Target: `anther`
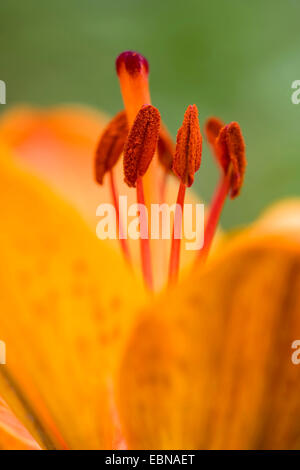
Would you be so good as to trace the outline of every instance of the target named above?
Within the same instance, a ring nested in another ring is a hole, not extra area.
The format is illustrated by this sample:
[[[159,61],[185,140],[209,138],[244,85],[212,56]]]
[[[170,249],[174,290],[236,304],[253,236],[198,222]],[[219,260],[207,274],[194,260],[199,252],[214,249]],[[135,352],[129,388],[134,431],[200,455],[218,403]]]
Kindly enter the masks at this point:
[[[246,164],[245,149],[245,145],[239,124],[235,122],[232,122],[221,129],[218,137],[216,140],[216,151],[219,162],[223,169],[225,174],[231,173],[230,176],[230,197],[235,198],[239,193],[243,183]]]
[[[97,182],[101,185],[103,184],[104,175],[109,172],[109,182],[112,200],[116,211],[116,220],[119,233],[119,240],[123,254],[127,262],[131,265],[131,258],[127,241],[124,237],[119,204],[119,196],[115,181],[113,169],[122,153],[128,133],[128,126],[127,117],[125,111],[121,111],[109,122],[102,135],[96,150],[95,167],[95,177]]]
[[[202,141],[198,119],[198,111],[196,105],[190,105],[186,110],[182,127],[179,130],[177,135],[176,148],[173,163],[173,171],[180,179],[183,184],[189,187],[193,184],[195,172],[199,169],[201,163]]]
[[[125,111],[121,111],[111,120],[105,129],[101,137],[96,150],[95,167],[95,177],[97,182],[102,185],[104,176],[108,172],[115,166],[123,151],[124,146],[128,133],[128,125]]]
[[[150,164],[155,152],[159,135],[160,123],[160,114],[158,110],[151,105],[144,105],[138,113],[128,136],[124,149],[124,168],[125,182],[131,187],[135,187],[138,178],[144,176]]]
[[[220,132],[220,131],[225,124],[219,118],[215,117],[211,117],[206,121],[205,126],[205,135],[208,142],[211,147],[214,154],[216,154],[216,140]]]
[[[208,255],[224,204],[229,193],[231,198],[235,198],[239,193],[243,182],[246,164],[245,145],[243,137],[238,123],[234,122],[222,127],[219,132],[218,136],[213,143],[215,155],[222,170],[222,174],[211,203],[209,213],[206,222],[204,236],[204,245],[199,254],[199,258],[203,263]]]

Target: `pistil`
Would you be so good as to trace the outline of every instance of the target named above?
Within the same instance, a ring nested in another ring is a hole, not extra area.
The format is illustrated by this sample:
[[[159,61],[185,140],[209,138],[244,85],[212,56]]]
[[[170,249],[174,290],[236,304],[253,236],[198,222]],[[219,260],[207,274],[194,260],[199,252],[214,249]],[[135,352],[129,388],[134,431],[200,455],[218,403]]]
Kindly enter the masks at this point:
[[[124,232],[123,227],[120,211],[119,204],[119,194],[116,188],[114,173],[112,168],[109,173],[110,179],[110,187],[112,199],[115,208],[116,214],[116,221],[118,236],[122,252],[127,263],[131,266],[131,258],[128,245],[127,240],[124,236]]]
[[[160,203],[164,203],[166,195],[168,177],[172,172],[173,161],[173,157],[175,149],[173,141],[170,135],[165,126],[161,123],[160,136],[159,134],[158,144],[157,148],[158,158],[164,170],[160,180],[160,192],[159,190],[160,196]]]
[[[145,57],[138,53],[133,51],[125,51],[119,55],[116,61],[116,68],[119,78],[121,91],[128,119],[129,127],[132,125],[139,110],[144,104],[150,104],[151,102],[148,79],[149,67],[148,62]]]

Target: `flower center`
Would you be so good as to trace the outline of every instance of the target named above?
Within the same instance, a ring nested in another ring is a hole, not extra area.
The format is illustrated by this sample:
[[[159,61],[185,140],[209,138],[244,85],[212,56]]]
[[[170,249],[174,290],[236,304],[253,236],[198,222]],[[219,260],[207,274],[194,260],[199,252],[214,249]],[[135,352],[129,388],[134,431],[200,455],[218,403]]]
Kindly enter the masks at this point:
[[[176,236],[181,230],[186,188],[193,185],[195,174],[200,168],[202,153],[202,138],[200,130],[196,104],[187,107],[182,126],[178,129],[175,151],[173,142],[161,120],[159,111],[151,103],[148,80],[149,70],[148,61],[137,52],[127,51],[119,55],[116,61],[116,68],[119,79],[125,110],[117,114],[108,125],[101,136],[96,152],[95,167],[95,175],[98,183],[102,185],[105,174],[109,172],[112,198],[116,210],[117,224],[120,219],[119,214],[118,192],[115,185],[113,169],[122,153],[124,154],[124,174],[127,185],[136,190],[136,196],[139,207],[141,265],[145,283],[149,290],[153,290],[152,260],[146,209],[150,202],[164,202],[168,176],[172,171],[179,179],[179,187],[174,217],[174,223],[169,266],[169,284],[177,282],[180,263],[180,237]],[[235,122],[225,125],[218,118],[210,118],[205,125],[206,136],[221,172],[220,179],[210,205],[210,209],[206,219],[204,231],[204,244],[197,258],[197,264],[202,264],[207,258],[223,207],[228,194],[234,199],[239,193],[243,182],[246,163],[244,141],[239,125]],[[126,238],[120,235],[120,242],[123,253],[128,263],[132,263]],[[145,186],[150,201],[145,201]],[[123,233],[119,226],[119,233]]]

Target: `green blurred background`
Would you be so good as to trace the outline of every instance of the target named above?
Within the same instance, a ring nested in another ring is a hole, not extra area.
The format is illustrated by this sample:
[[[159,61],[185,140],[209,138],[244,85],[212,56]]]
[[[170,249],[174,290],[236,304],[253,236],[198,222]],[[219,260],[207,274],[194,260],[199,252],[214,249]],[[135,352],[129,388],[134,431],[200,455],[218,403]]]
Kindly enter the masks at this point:
[[[300,0],[180,0],[53,0],[49,2],[38,0],[0,0],[0,78],[7,84],[7,105],[0,105],[0,112],[17,103],[29,103],[44,105],[73,102],[87,104],[113,114],[120,109],[122,103],[114,68],[114,59],[121,50],[133,49],[143,53],[150,61],[153,104],[159,107],[164,120],[174,136],[181,123],[186,106],[195,102],[199,109],[201,125],[207,116],[216,115],[227,121],[236,120],[241,124],[247,143],[248,166],[245,185],[240,199],[227,203],[222,219],[223,225],[228,228],[253,220],[266,205],[283,197],[299,195],[300,105],[292,105],[291,98],[293,81],[300,78]],[[217,175],[212,158],[205,148],[202,167],[197,179],[196,190],[208,200],[213,190]]]

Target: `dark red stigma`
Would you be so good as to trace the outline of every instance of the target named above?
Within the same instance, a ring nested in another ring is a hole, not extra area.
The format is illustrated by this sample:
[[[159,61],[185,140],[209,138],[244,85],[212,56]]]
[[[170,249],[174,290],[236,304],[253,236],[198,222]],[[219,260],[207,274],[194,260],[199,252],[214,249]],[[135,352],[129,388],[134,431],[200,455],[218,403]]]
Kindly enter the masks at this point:
[[[143,56],[137,52],[133,51],[124,51],[117,57],[116,62],[116,69],[118,76],[122,65],[125,65],[126,70],[129,74],[133,75],[140,72],[143,66],[147,74],[149,71],[149,65],[147,59]]]

